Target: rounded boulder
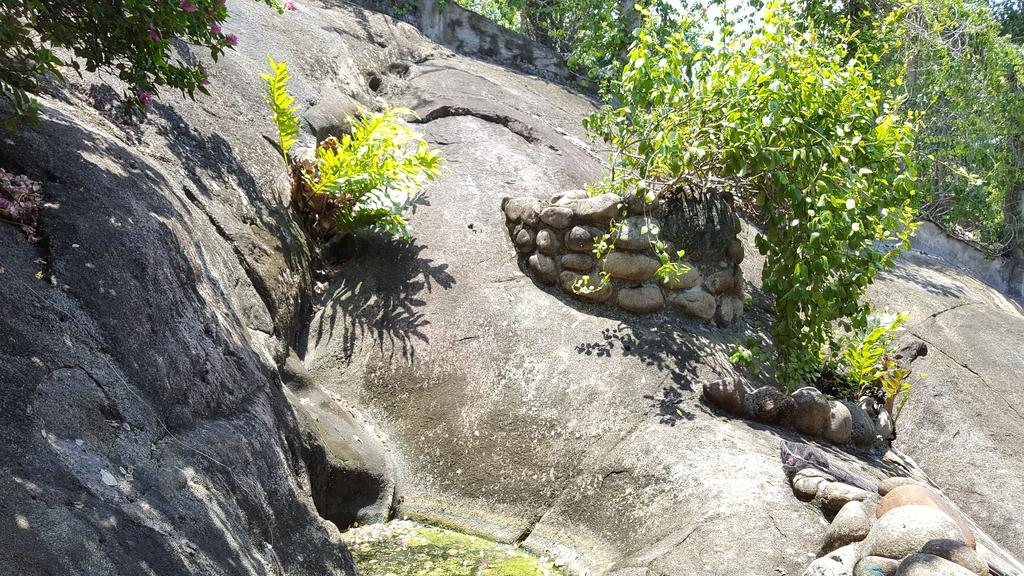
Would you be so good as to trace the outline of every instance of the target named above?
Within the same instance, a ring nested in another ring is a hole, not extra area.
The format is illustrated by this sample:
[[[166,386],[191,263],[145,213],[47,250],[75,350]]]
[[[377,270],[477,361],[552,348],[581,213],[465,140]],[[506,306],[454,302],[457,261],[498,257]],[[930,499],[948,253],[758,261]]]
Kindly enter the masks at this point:
[[[874,524],[863,544],[863,554],[899,559],[919,551],[928,542],[935,539],[947,539],[960,540],[960,530],[956,523],[945,513],[932,507],[919,505],[908,505],[893,510],[883,516]]]

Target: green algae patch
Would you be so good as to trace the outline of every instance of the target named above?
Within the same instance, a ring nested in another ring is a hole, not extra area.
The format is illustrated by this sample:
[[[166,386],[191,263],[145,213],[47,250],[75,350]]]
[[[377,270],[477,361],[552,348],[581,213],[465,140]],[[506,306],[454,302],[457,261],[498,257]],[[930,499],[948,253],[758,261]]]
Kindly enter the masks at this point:
[[[359,572],[364,576],[562,576],[568,574],[549,558],[533,556],[518,547],[500,543],[438,527],[429,526],[406,520],[399,520],[386,523],[355,527],[343,533],[342,537],[352,554]]]

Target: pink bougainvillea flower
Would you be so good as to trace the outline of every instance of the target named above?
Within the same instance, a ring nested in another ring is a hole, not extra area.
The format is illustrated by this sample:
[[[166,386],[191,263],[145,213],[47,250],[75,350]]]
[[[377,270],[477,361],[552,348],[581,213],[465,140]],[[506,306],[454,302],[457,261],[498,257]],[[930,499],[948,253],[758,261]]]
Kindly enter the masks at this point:
[[[153,101],[153,96],[148,92],[144,90],[138,92],[138,98],[141,103],[145,106],[150,106]]]
[[[210,25],[209,29],[211,33],[212,34],[217,35],[221,34],[222,30],[222,26],[219,24],[215,23],[215,24]]]
[[[185,11],[189,13],[195,13],[197,9],[196,5],[189,0],[180,0],[180,8]]]
[[[299,7],[297,3],[293,0],[289,0],[284,4],[284,8],[289,11],[297,11]]]
[[[227,36],[228,43],[232,46],[237,46],[238,42],[238,36],[233,33]]]
[[[155,27],[151,21],[148,28],[150,38],[154,41],[157,42],[161,40],[161,38]]]

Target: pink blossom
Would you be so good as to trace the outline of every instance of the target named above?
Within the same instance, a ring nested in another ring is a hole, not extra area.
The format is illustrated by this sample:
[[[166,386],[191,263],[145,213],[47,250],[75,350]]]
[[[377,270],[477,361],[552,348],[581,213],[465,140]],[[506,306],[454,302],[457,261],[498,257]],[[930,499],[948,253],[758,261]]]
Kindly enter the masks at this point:
[[[0,198],[0,209],[6,209],[11,203],[10,201],[4,198]]]
[[[238,36],[233,33],[227,36],[228,43],[232,46],[237,46],[238,42]]]
[[[138,92],[138,98],[141,103],[145,106],[150,106],[153,101],[153,96],[148,92],[144,90]]]
[[[215,24],[210,25],[209,30],[212,34],[217,35],[221,34],[222,30],[222,26],[219,24],[215,23]]]
[[[151,22],[148,29],[150,38],[155,42],[161,41],[161,38],[155,27],[153,23]]]
[[[197,9],[195,5],[189,0],[180,0],[180,8],[185,11],[189,13],[194,13]]]
[[[291,11],[297,11],[299,7],[297,3],[296,2],[292,0],[288,0],[284,5],[284,9]]]

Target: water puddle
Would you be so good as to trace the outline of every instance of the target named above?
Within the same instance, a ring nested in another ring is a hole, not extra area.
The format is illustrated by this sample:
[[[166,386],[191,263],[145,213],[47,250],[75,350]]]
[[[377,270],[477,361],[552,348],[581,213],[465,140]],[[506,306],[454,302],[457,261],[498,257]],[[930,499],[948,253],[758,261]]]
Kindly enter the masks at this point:
[[[556,565],[556,561],[550,558],[533,556],[520,548],[449,530],[405,520],[397,520],[386,523],[369,525],[352,528],[341,534],[354,557],[357,568],[363,576],[564,576],[568,573]]]

